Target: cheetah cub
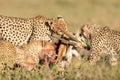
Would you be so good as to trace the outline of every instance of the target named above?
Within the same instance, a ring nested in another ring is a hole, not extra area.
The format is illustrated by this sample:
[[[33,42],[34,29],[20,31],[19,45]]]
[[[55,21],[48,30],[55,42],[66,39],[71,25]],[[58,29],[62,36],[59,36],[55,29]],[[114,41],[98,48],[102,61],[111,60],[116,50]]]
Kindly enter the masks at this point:
[[[0,59],[1,65],[4,63],[6,63],[8,66],[13,67],[14,64],[19,64],[19,65],[27,70],[32,70],[39,62],[39,58],[44,57],[42,56],[47,55],[52,56],[54,53],[54,46],[48,42],[47,41],[45,46],[42,46],[43,42],[39,40],[34,40],[36,41],[31,41],[30,43],[23,45],[20,49],[19,47],[15,47],[14,45],[9,42],[5,41],[0,41]],[[52,52],[45,51],[45,50],[49,49],[49,51],[50,51]],[[44,50],[44,54],[43,53]]]

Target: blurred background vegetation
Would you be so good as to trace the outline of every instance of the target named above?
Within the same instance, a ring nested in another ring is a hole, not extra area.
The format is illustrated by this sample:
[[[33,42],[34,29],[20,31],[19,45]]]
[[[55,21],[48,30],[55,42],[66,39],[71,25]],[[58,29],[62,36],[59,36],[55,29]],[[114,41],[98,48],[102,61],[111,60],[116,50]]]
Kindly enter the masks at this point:
[[[120,0],[0,0],[0,15],[14,16],[19,17],[32,17],[38,15],[42,15],[50,18],[55,17],[58,15],[62,15],[67,22],[69,27],[68,29],[73,32],[74,32],[82,25],[86,23],[97,23],[103,26],[109,26],[115,29],[120,31],[120,22],[119,24],[120,18]]]

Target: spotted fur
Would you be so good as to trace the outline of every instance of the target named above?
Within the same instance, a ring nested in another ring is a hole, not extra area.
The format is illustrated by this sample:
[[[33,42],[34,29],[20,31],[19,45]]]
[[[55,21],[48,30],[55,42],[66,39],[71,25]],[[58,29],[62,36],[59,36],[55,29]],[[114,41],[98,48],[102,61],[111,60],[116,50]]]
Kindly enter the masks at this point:
[[[26,18],[12,17],[4,16],[0,15],[0,39],[5,40],[10,42],[16,46],[23,46],[21,45],[26,44],[30,41],[35,40],[40,40],[47,41],[51,40],[50,35],[52,35],[53,31],[54,32],[58,34],[60,34],[60,30],[56,27],[59,27],[65,30],[67,30],[67,25],[63,18],[61,17],[56,18],[52,19],[48,19],[47,17],[42,16],[38,16],[31,18]]]
[[[106,56],[108,57],[108,62],[112,65],[116,64],[118,60],[119,57],[118,57],[120,53],[120,32],[118,31],[114,31],[116,30],[110,29],[110,28],[106,26],[107,27],[101,27],[100,25],[94,24],[88,24],[84,25],[81,29],[81,35],[84,36],[85,39],[87,40],[91,40],[92,51],[90,57],[89,62],[92,64],[96,64],[96,62],[100,60],[102,58]]]

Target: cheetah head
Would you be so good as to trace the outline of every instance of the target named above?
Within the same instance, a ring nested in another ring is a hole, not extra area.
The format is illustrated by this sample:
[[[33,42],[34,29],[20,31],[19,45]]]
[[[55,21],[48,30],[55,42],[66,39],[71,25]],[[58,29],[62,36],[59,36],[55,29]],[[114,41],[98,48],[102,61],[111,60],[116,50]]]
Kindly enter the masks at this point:
[[[80,35],[84,37],[86,39],[91,39],[92,35],[93,37],[94,35],[98,30],[99,32],[100,25],[96,24],[86,24],[82,26]]]
[[[50,21],[45,24],[48,25],[49,25],[51,30],[55,33],[61,35],[63,34],[61,30],[58,28],[62,28],[60,29],[67,31],[67,24],[64,20],[62,16],[58,16],[57,18],[53,18],[49,20]]]

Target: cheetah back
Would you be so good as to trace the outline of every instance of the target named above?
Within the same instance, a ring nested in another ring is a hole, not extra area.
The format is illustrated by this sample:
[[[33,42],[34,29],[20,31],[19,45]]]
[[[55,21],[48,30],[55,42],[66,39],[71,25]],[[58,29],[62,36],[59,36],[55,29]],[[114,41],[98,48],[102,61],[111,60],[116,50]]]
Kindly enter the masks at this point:
[[[27,43],[29,39],[30,35],[31,37],[32,31],[32,27],[30,23],[27,19],[26,17],[26,19],[24,18],[8,17],[6,16],[0,16],[0,37],[4,40],[6,40],[17,46],[20,46]]]

